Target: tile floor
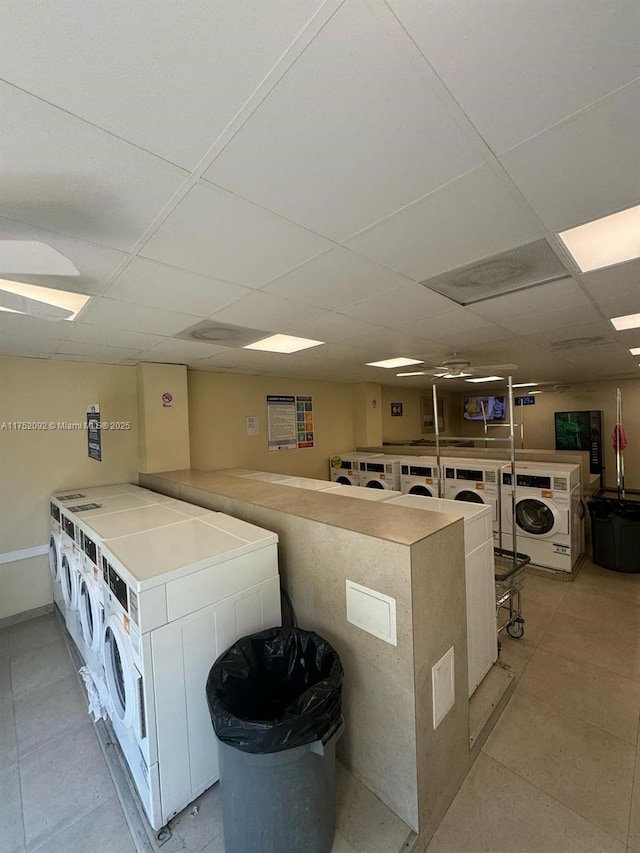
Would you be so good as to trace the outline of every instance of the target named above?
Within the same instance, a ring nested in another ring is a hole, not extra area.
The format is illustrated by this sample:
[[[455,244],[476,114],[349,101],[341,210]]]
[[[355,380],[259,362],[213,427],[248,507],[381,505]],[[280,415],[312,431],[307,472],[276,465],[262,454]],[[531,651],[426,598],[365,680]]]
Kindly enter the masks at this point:
[[[60,618],[54,612],[0,631],[0,853],[179,853],[224,853],[219,788],[216,784],[170,823],[171,834],[159,844],[146,822],[142,821],[103,721],[94,726],[87,713],[86,701]],[[333,853],[399,853],[411,836],[409,828],[338,763],[337,772],[337,833]]]
[[[526,634],[520,641],[504,637],[502,659],[518,677],[515,691],[429,846],[428,853],[622,853],[640,853],[640,774],[638,758],[638,724],[640,716],[640,575],[625,575],[603,570],[588,561],[574,583],[565,583],[531,575],[526,578],[524,596]]]

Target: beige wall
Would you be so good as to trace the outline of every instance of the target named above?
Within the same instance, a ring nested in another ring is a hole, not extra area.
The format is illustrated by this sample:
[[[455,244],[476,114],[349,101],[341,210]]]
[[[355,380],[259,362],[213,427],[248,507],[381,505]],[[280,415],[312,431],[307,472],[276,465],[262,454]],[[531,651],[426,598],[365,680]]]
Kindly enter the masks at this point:
[[[53,360],[1,357],[0,363],[0,554],[48,544],[49,520],[47,497],[53,490],[127,481],[137,482],[137,426],[135,369],[127,367]],[[0,619],[51,603],[52,597],[46,556],[42,556],[10,563],[0,563]],[[18,430],[1,429],[3,422],[85,422],[86,405],[100,403],[100,414],[103,421],[131,422],[131,430],[105,430],[102,435],[103,463],[88,458],[86,430],[66,431],[56,429]]]
[[[414,388],[403,388],[395,386],[382,386],[382,423],[383,441],[393,441],[414,440],[420,438],[422,434],[421,398],[426,396],[430,400],[432,396],[432,386],[428,385],[424,389]],[[458,394],[438,390],[439,405],[444,406],[444,429],[441,434],[445,436],[453,436],[460,435],[461,423],[461,400]],[[391,402],[403,402],[403,415],[399,417],[391,417]],[[366,443],[358,441],[358,446],[373,446],[381,442],[370,442]],[[424,433],[432,437],[435,433]]]
[[[378,383],[361,383],[353,386],[354,439],[354,446],[364,446],[381,444],[383,439],[383,419],[382,388]]]
[[[546,391],[536,396],[535,405],[516,408],[516,422],[524,424],[524,447],[529,448],[555,449],[555,431],[554,412],[559,411],[584,410],[603,410],[603,437],[606,485],[615,486],[615,459],[611,439],[616,417],[616,390],[619,386],[622,390],[624,423],[629,445],[625,452],[626,484],[629,488],[640,489],[640,380],[619,380],[575,385],[564,392]],[[481,424],[464,421],[462,435],[479,436],[484,434]],[[500,435],[504,431],[491,429],[491,434]]]
[[[328,460],[330,455],[354,448],[353,385],[272,377],[234,375],[189,371],[189,412],[192,467],[201,470],[241,467],[328,479]],[[287,451],[267,451],[266,396],[270,394],[312,395],[316,444],[313,448]],[[246,436],[246,416],[259,416],[261,433],[257,436]]]
[[[139,472],[177,470],[190,467],[190,449],[188,403],[187,366],[150,363],[136,365],[137,395],[137,405],[139,424]],[[170,404],[165,404],[162,397],[169,392],[173,398]]]

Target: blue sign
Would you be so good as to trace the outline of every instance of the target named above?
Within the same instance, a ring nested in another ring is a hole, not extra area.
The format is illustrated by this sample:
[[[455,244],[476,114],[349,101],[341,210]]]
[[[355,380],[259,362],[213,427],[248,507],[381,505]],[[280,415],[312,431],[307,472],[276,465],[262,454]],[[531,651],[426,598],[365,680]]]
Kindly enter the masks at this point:
[[[526,405],[535,405],[535,395],[528,395],[526,396],[519,396],[514,398],[515,405],[523,406]]]

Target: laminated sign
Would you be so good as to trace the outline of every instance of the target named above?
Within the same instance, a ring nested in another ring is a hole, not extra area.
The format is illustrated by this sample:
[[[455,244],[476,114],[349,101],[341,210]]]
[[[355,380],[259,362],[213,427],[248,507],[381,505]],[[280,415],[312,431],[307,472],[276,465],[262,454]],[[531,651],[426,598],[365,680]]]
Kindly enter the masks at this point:
[[[309,448],[314,446],[313,402],[311,396],[277,395],[268,395],[266,399],[267,404],[268,450],[284,450]]]
[[[87,415],[86,419],[87,425],[88,457],[97,461],[102,461],[101,446],[100,412],[98,404],[87,406]]]

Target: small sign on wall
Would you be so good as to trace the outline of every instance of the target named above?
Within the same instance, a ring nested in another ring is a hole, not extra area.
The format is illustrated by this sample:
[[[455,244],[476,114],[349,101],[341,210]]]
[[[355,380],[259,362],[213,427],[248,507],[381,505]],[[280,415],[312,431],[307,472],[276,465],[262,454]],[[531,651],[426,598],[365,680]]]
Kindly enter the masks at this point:
[[[536,400],[534,395],[527,395],[525,396],[518,396],[514,398],[514,404],[519,406],[530,405],[535,405]]]
[[[87,405],[87,417],[86,415],[87,427],[88,457],[97,461],[102,461],[101,446],[101,429],[99,405],[97,404]]]
[[[161,398],[163,407],[168,408],[173,407],[173,403],[174,399],[173,394],[167,391],[162,394]]]
[[[391,417],[403,417],[403,402],[393,402],[389,405],[391,405]]]
[[[247,436],[259,436],[260,432],[259,417],[255,416],[246,416],[246,432]]]

